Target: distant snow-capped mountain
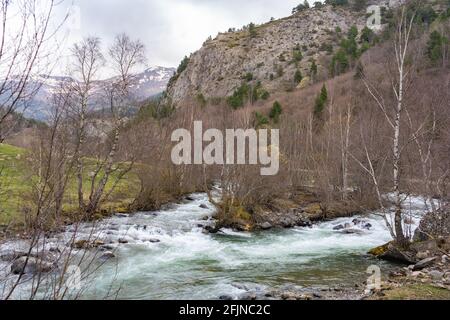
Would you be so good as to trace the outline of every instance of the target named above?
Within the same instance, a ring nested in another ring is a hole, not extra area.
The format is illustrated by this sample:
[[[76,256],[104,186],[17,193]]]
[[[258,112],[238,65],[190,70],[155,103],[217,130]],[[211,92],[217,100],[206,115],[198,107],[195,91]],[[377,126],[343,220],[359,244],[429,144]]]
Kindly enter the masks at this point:
[[[173,76],[177,68],[156,67],[152,67],[137,75],[137,84],[133,88],[135,95],[139,98],[143,99],[162,93],[166,88],[167,84],[172,76]]]
[[[44,120],[46,117],[49,103],[53,93],[57,92],[63,83],[67,82],[76,81],[73,78],[65,76],[56,76],[38,75],[31,78],[28,85],[29,88],[39,88],[31,101],[27,101],[26,109],[24,113],[26,117],[39,120]],[[135,84],[132,87],[132,94],[136,100],[143,100],[161,93],[165,90],[168,82],[176,70],[175,68],[170,68],[155,66],[147,69],[141,73],[136,74]],[[112,79],[108,79],[98,82],[101,83],[112,81]]]

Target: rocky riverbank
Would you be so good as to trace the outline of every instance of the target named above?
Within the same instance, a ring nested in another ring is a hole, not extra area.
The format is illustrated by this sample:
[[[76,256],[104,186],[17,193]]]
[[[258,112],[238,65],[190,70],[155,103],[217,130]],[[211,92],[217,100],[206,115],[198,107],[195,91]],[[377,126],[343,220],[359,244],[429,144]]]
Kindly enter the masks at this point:
[[[376,292],[371,298],[388,299],[450,299],[450,217],[449,206],[445,206],[440,210],[426,214],[422,220],[414,235],[413,241],[407,249],[399,248],[392,242],[380,247],[372,249],[369,253],[385,260],[396,261],[408,265],[390,274],[387,281],[383,283],[382,289]]]
[[[276,228],[308,227],[315,223],[345,217],[350,217],[362,214],[368,208],[363,208],[356,203],[349,201],[338,201],[326,202],[317,194],[311,191],[305,190],[297,190],[283,196],[277,196],[266,203],[249,206],[232,206],[221,203],[218,209],[218,213],[216,217],[216,226],[212,228],[208,227],[208,231],[215,232],[222,228],[229,228],[239,231],[249,231],[268,230]]]
[[[266,300],[295,300],[299,301],[320,300],[360,300],[363,298],[362,289],[357,287],[353,288],[349,288],[344,286],[336,287],[329,287],[325,286],[315,287],[304,287],[293,284],[288,284],[275,288],[260,287],[256,286],[250,287],[240,284],[233,284],[233,286],[240,290],[246,291],[237,298],[240,300],[247,301],[255,300],[259,301]],[[225,295],[218,298],[220,300],[232,300],[233,297]]]
[[[364,299],[374,300],[450,300],[450,259],[448,254],[439,256],[425,259],[413,265],[401,268],[398,271],[392,272],[388,275],[387,280],[383,282],[380,290],[376,290]]]

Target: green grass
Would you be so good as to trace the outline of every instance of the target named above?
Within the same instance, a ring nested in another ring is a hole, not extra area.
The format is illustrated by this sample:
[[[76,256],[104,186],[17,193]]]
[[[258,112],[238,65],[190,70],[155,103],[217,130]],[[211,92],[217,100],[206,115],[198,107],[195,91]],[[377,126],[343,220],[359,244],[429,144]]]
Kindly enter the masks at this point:
[[[32,182],[34,177],[31,175],[26,163],[27,151],[23,149],[0,143],[0,225],[7,225],[11,224],[21,226],[24,222],[22,213],[24,209],[31,206]],[[128,205],[132,203],[138,191],[139,183],[135,174],[131,172],[122,180],[118,184],[110,199],[102,205],[101,210],[105,212],[123,212],[128,209]],[[70,180],[67,189],[64,201],[64,211],[68,213],[76,212],[78,206],[77,189],[77,184],[74,175]],[[93,171],[95,167],[95,160],[86,158],[85,163],[84,189],[85,197],[89,196],[91,180],[88,173]],[[113,182],[118,176],[113,174],[106,187],[106,192],[112,188]],[[122,162],[121,166],[127,165]]]
[[[450,300],[450,290],[439,288],[435,286],[428,284],[407,284],[401,287],[391,289],[384,292],[383,300]]]
[[[25,170],[24,164],[25,150],[8,145],[0,144],[0,224],[8,224],[18,218],[20,212],[20,208],[22,203],[21,196],[31,191],[29,180],[24,174]]]

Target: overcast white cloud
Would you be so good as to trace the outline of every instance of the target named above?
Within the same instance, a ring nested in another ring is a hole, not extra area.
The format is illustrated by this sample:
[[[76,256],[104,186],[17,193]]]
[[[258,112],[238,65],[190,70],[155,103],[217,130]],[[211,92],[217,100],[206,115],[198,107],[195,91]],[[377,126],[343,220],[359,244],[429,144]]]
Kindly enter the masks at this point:
[[[251,22],[260,23],[266,22],[272,17],[279,18],[289,15],[293,7],[303,0],[74,0],[59,9],[62,13],[73,3],[75,15],[79,12],[79,29],[72,28],[67,43],[71,43],[89,35],[94,35],[102,38],[105,44],[109,44],[117,33],[126,32],[134,38],[139,38],[146,44],[148,60],[149,65],[177,66],[180,60],[186,55],[199,49],[203,43],[210,35],[214,37],[217,33],[225,31],[232,27],[238,28]],[[69,25],[77,26],[78,18],[75,16],[69,20]]]

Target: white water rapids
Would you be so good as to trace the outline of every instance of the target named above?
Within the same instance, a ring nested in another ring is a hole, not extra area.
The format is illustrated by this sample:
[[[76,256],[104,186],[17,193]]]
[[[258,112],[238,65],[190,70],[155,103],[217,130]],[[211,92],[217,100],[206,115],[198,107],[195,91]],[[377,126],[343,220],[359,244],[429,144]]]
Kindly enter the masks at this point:
[[[82,224],[77,234],[77,239],[86,239],[94,232],[97,237],[113,247],[115,258],[106,261],[84,285],[86,289],[82,297],[88,299],[103,299],[111,289],[118,290],[117,298],[124,299],[216,299],[224,294],[236,298],[244,292],[242,285],[248,286],[273,287],[289,284],[312,287],[361,284],[368,276],[366,272],[368,265],[380,265],[383,274],[388,272],[392,266],[367,256],[366,252],[371,248],[389,242],[391,238],[382,218],[374,215],[362,218],[373,226],[356,234],[346,234],[332,229],[339,224],[351,223],[354,218],[345,218],[318,224],[310,228],[295,228],[252,233],[236,232],[225,230],[217,234],[206,234],[202,232],[206,217],[210,217],[215,213],[205,194],[194,194],[192,199],[157,212],[112,217],[102,221],[93,232],[92,224]],[[75,231],[70,226],[66,232],[56,236],[48,246],[67,244]],[[423,211],[420,199],[412,199],[409,204],[412,211],[419,213]],[[15,241],[1,245],[0,250],[19,248],[26,244]],[[0,261],[0,270],[7,271],[10,266],[10,262]],[[202,204],[207,205],[210,209],[200,208]],[[24,283],[22,290],[27,290]],[[17,298],[23,297],[18,293]]]

